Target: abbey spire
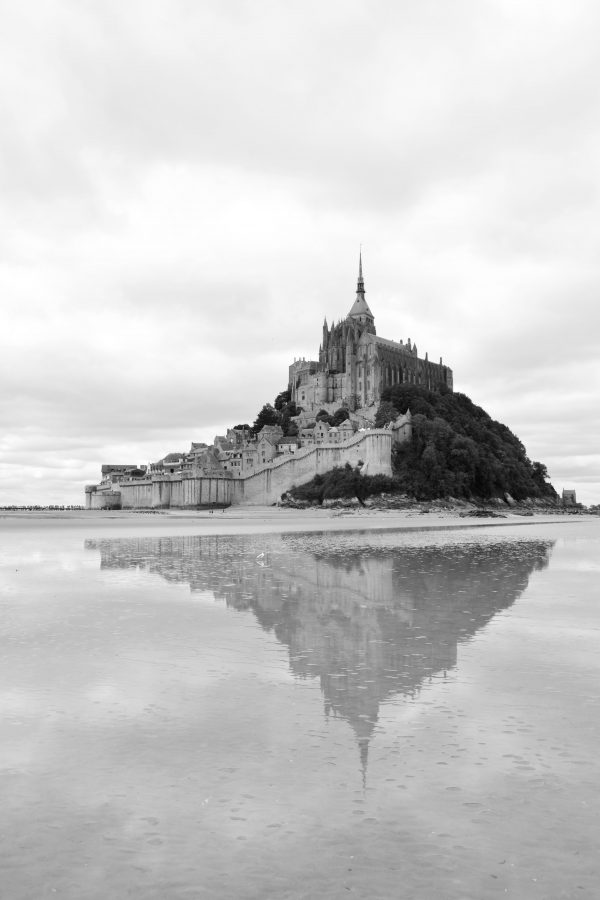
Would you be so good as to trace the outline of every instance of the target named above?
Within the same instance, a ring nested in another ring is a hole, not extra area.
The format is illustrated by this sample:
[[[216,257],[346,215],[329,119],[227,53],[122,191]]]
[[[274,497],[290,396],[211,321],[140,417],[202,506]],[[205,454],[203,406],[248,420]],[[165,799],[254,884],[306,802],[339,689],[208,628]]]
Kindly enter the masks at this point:
[[[362,250],[359,254],[359,268],[356,294],[356,298],[348,316],[362,324],[367,324],[373,327],[374,333],[374,317],[365,299],[365,291],[362,267]]]
[[[365,289],[364,291],[364,283],[362,271],[362,249],[359,252],[359,269],[357,287],[357,294],[362,293],[364,298]]]

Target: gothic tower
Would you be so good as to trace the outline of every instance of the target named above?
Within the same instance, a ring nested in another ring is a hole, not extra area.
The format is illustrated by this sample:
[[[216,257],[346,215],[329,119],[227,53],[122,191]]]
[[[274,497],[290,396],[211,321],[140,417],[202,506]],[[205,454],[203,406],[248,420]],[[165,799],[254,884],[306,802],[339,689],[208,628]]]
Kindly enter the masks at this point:
[[[368,331],[369,333],[376,334],[374,323],[374,317],[365,299],[365,292],[362,268],[362,251],[359,255],[359,269],[357,285],[356,298],[350,311],[347,316],[362,326],[360,331]]]
[[[289,371],[289,383],[292,399],[306,410],[324,408],[327,403],[347,406],[351,410],[371,408],[375,410],[385,388],[404,383],[422,385],[430,390],[453,389],[453,371],[440,361],[439,365],[430,362],[427,353],[424,359],[419,358],[417,348],[410,340],[406,342],[377,338],[373,314],[366,300],[362,264],[362,253],[360,253],[356,297],[350,310],[343,320],[329,324],[325,319],[322,329],[322,340],[317,360],[295,360]]]

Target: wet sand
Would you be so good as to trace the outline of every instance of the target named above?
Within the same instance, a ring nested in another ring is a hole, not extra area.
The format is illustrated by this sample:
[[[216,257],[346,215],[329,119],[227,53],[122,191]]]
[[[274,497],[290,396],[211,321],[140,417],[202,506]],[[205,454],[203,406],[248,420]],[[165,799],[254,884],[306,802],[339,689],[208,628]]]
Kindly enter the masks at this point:
[[[247,508],[218,513],[34,513],[3,516],[0,536],[3,630],[0,651],[2,729],[0,831],[3,835],[2,895],[14,900],[59,896],[65,900],[200,898],[255,900],[361,897],[460,900],[597,898],[600,722],[597,715],[600,523],[592,516],[520,516],[484,521],[445,513],[263,509]]]
[[[210,535],[259,534],[316,531],[391,530],[437,530],[536,525],[554,523],[566,524],[597,521],[598,517],[584,514],[568,515],[561,513],[538,513],[530,516],[508,511],[500,517],[461,516],[456,510],[438,510],[426,513],[419,510],[397,510],[365,509],[349,510],[312,508],[303,510],[265,506],[237,507],[212,513],[208,510],[114,511],[73,510],[69,511],[14,511],[0,512],[0,533],[51,528],[70,530],[95,534],[115,533],[122,536],[133,536],[150,532],[177,535],[202,534]]]
[[[12,900],[54,896],[72,900],[127,896],[256,900],[359,897],[494,900],[506,896],[536,900],[598,896],[597,810],[600,806],[597,715],[600,521],[592,515],[508,515],[504,518],[461,518],[457,511],[299,510],[254,507],[215,512],[117,512],[55,511],[0,514],[0,574],[3,620],[0,666],[2,720],[0,831],[3,835],[2,887]]]

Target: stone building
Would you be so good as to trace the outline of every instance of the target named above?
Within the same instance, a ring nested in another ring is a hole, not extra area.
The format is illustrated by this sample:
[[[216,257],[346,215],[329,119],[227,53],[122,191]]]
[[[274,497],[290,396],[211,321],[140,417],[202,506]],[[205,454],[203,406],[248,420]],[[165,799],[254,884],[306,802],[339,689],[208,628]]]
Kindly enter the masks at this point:
[[[122,479],[136,477],[144,477],[147,470],[147,465],[139,466],[135,464],[127,464],[123,465],[115,464],[102,464],[101,469],[102,483],[108,485],[117,484]]]
[[[412,440],[412,423],[410,410],[383,429],[373,429],[373,419],[384,388],[401,383],[419,384],[430,389],[452,389],[452,371],[446,366],[419,358],[416,345],[377,337],[373,315],[366,301],[360,257],[356,298],[346,318],[329,329],[325,321],[318,361],[298,360],[288,369],[291,398],[302,411],[293,418],[296,434],[285,437],[280,425],[265,425],[257,435],[245,425],[228,429],[226,435],[216,435],[212,445],[193,441],[189,452],[175,451],[148,466],[103,465],[101,483],[86,486],[86,507],[95,509],[192,507],[276,502],[291,487],[342,464],[361,465],[367,474],[391,475],[392,444]],[[343,406],[349,411],[349,418],[332,427],[317,411],[334,412]]]
[[[453,390],[453,371],[441,361],[437,363],[419,357],[416,344],[393,341],[377,336],[372,312],[367,304],[360,256],[356,298],[346,318],[329,327],[325,319],[318,360],[296,360],[289,368],[289,386],[292,401],[305,410],[344,406],[353,411],[363,408],[373,408],[379,404],[382,391],[389,386],[405,383],[417,384],[432,390],[439,390],[443,387]]]

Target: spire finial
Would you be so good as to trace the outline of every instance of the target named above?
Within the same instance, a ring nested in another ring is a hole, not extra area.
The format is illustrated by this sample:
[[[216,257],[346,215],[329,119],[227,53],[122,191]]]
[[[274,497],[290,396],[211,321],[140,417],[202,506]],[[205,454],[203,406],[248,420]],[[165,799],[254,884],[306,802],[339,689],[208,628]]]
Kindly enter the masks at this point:
[[[357,288],[357,293],[361,293],[364,294],[364,283],[362,269],[362,245],[361,243],[359,253],[359,268]]]

